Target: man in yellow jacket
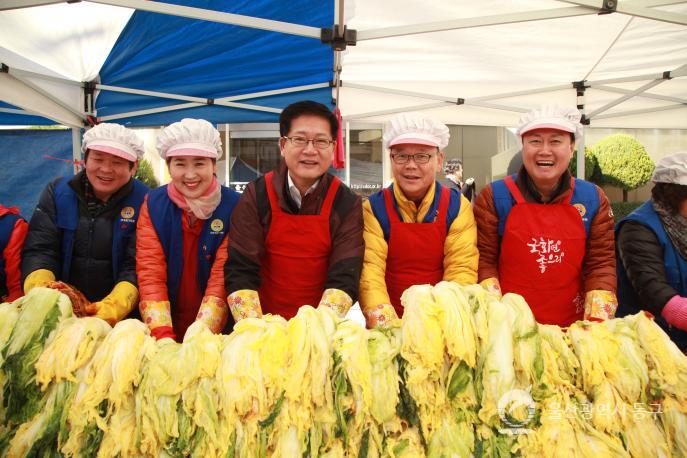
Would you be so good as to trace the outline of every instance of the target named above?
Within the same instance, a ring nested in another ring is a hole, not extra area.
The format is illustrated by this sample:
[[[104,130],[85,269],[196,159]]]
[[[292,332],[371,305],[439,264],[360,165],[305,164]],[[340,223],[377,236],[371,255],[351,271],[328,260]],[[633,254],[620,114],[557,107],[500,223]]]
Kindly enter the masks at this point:
[[[478,260],[476,224],[470,203],[457,190],[441,186],[436,180],[436,173],[441,170],[444,158],[443,149],[448,145],[449,129],[443,124],[429,117],[416,113],[406,113],[395,116],[386,126],[383,139],[385,148],[389,151],[394,181],[390,186],[371,196],[363,205],[365,252],[360,285],[360,303],[369,328],[387,325],[403,315],[403,305],[400,299],[404,290],[413,284],[435,284],[443,280],[466,284],[476,283]]]

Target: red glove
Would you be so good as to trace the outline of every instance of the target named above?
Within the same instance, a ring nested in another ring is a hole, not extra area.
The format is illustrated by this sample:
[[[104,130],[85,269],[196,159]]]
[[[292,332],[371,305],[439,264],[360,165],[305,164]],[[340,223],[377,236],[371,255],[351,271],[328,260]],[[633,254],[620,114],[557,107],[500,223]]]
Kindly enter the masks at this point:
[[[151,336],[155,338],[156,340],[160,340],[164,338],[170,338],[176,341],[176,336],[174,332],[173,327],[169,326],[158,326],[160,327],[153,328],[150,332]]]
[[[684,331],[687,331],[687,298],[675,295],[667,302],[663,309],[661,314],[668,324]]]

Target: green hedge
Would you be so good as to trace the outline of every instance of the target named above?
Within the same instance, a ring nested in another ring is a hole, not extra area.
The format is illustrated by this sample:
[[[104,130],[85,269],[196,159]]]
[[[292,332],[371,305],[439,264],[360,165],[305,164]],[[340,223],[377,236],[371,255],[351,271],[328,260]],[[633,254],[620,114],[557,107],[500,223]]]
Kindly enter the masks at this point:
[[[151,164],[148,160],[144,159],[139,162],[138,169],[134,177],[141,181],[152,189],[158,187],[159,185],[154,173],[153,168]]]
[[[628,215],[637,208],[643,204],[643,202],[612,202],[611,205],[613,212],[615,221],[618,222],[623,218]]]

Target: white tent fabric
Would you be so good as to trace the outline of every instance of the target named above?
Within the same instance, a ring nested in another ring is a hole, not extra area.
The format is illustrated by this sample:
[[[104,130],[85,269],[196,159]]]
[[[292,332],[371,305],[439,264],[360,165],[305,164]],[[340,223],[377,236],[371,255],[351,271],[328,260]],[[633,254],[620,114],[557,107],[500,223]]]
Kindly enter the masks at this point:
[[[339,105],[346,120],[383,121],[391,112],[421,109],[431,112],[449,124],[515,126],[520,113],[543,103],[578,104],[572,81],[586,81],[589,87],[579,101],[595,127],[687,128],[687,1],[653,0],[619,0],[617,13],[598,15],[603,0],[554,1],[550,0],[486,0],[478,2],[467,0],[373,0],[365,1],[341,0],[346,6],[347,27],[358,32],[358,43],[344,51]],[[9,73],[0,73],[0,100],[71,126],[82,126],[85,117],[83,89],[77,84],[93,80],[134,9],[98,4],[141,4],[116,0],[67,4],[53,0],[7,0],[0,4],[0,61],[9,66]],[[44,3],[58,3],[14,10],[7,8]],[[144,5],[165,5],[156,1]],[[672,79],[662,78],[667,71]]]
[[[585,81],[589,87],[580,101],[593,127],[687,128],[687,2],[640,0],[620,0],[617,13],[597,15],[603,1],[560,2],[547,0],[520,0],[516,2],[459,0],[428,2],[420,0],[377,0],[357,3],[348,27],[357,30],[358,43],[344,52],[340,106],[346,120],[382,121],[396,111],[417,110],[427,111],[450,124],[515,126],[520,113],[544,103],[575,105],[579,102],[572,82]],[[671,79],[663,79],[664,72],[670,72]]]
[[[79,127],[83,126],[84,110],[83,90],[78,84],[95,79],[98,73],[119,35],[133,13],[133,9],[90,3],[80,3],[76,5],[63,3],[36,7],[3,11],[0,15],[0,61],[10,68],[9,74],[0,74],[0,99],[32,113],[47,117],[69,126]]]

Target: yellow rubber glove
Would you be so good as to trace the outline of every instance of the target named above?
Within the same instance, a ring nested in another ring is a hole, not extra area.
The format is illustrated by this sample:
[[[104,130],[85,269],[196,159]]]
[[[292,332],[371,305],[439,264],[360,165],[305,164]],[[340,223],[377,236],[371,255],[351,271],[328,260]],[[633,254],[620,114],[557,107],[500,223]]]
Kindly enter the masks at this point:
[[[113,326],[119,321],[125,318],[133,309],[138,300],[139,296],[138,289],[131,283],[125,281],[121,281],[115,285],[110,294],[101,300],[92,304],[96,309],[95,317],[96,316],[106,321]]]
[[[329,288],[324,291],[320,301],[317,307],[330,307],[340,318],[344,318],[352,305],[352,298],[347,293],[342,290],[333,288]]]
[[[242,319],[250,317],[261,318],[262,316],[262,311],[259,296],[257,290],[251,290],[245,289],[236,291],[227,297],[227,303],[235,322],[239,321]]]
[[[39,269],[30,273],[26,278],[23,286],[25,294],[35,287],[43,287],[48,283],[57,280],[53,272],[47,269]]]
[[[502,293],[499,280],[495,277],[490,277],[479,283],[487,292],[496,296],[500,299],[502,297]]]
[[[173,329],[170,306],[170,302],[163,300],[158,301],[152,300],[147,301],[140,301],[139,308],[143,320],[151,331],[151,335],[158,340],[169,337],[176,340],[176,336]]]
[[[211,331],[216,334],[221,332],[227,320],[229,311],[227,304],[224,300],[215,296],[205,296],[202,301],[196,318],[197,321],[201,321],[206,324]]]
[[[386,328],[400,326],[400,320],[394,308],[391,304],[380,304],[363,312],[366,319],[366,325],[368,329],[381,328]]]
[[[584,308],[585,306],[584,317],[585,320],[596,321],[603,321],[613,319],[618,306],[616,295],[610,291],[602,290],[591,290],[586,293]]]

